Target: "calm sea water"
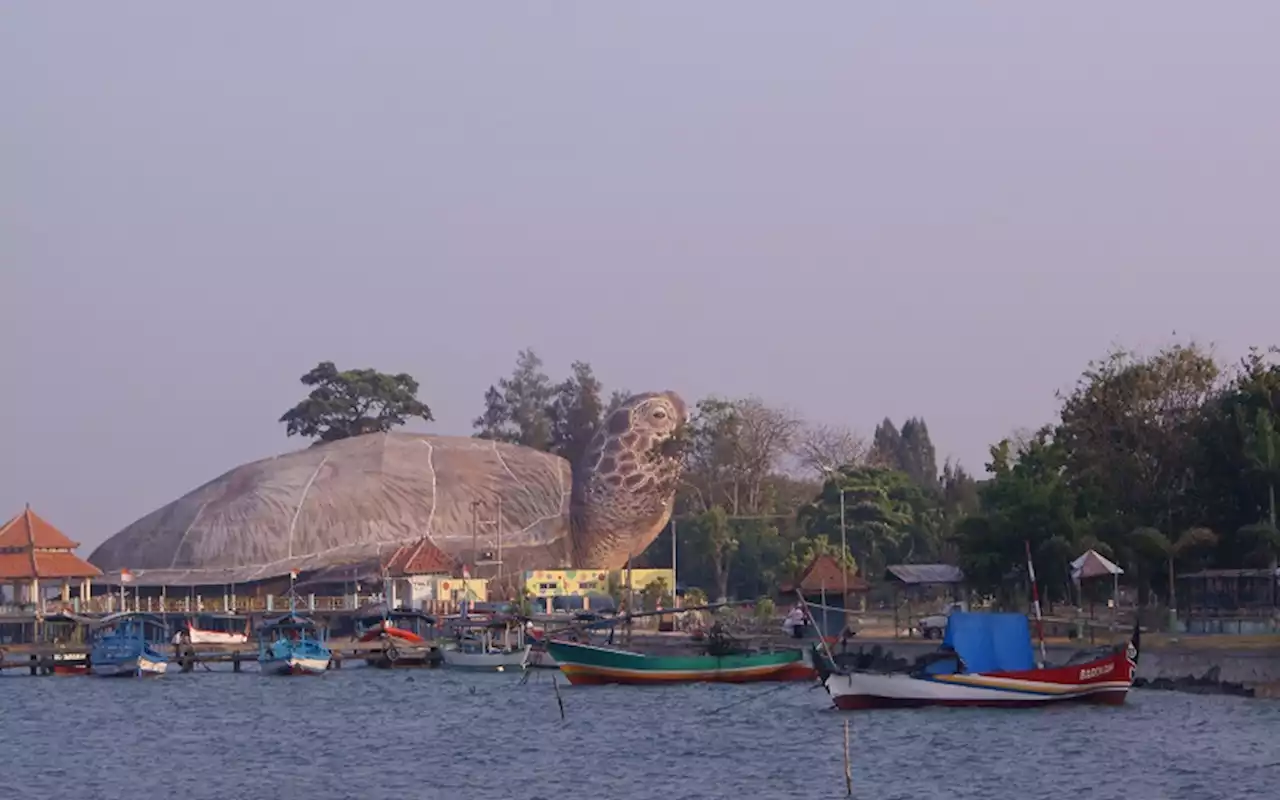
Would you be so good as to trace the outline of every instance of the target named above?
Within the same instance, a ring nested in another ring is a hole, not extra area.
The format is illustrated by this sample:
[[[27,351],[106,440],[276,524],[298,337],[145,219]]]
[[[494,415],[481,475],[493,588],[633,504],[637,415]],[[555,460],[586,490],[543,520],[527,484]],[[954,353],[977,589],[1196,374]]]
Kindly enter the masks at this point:
[[[935,798],[1081,798],[1141,800],[1279,797],[1280,788],[1280,702],[1136,691],[1125,708],[1068,708],[1010,711],[947,709],[844,714],[830,710],[825,693],[807,686],[569,687],[560,682],[566,720],[562,721],[549,673],[537,672],[523,686],[518,675],[470,675],[442,670],[389,672],[348,667],[315,679],[199,671],[148,680],[0,677],[0,797],[106,800],[164,797],[184,800],[382,798],[611,798],[751,798],[843,798],[842,720],[850,719],[855,798]]]

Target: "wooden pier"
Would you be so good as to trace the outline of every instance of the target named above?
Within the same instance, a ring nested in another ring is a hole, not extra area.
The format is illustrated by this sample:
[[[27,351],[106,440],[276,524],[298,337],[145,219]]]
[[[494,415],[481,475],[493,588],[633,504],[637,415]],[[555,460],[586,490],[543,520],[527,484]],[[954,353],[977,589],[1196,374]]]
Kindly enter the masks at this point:
[[[411,648],[399,645],[392,660],[383,642],[353,643],[338,645],[330,643],[331,657],[329,670],[341,669],[344,661],[383,661],[378,666],[398,668],[397,661],[406,665],[436,667],[442,660],[440,647],[433,645]],[[53,675],[56,666],[80,662],[75,656],[82,656],[90,671],[89,648],[84,646],[51,647],[25,646],[20,649],[0,652],[0,675],[8,670],[27,672],[34,676]],[[244,649],[228,647],[197,651],[192,645],[183,644],[171,647],[170,664],[182,672],[193,672],[199,665],[232,664],[232,672],[241,672],[242,664],[258,662],[257,648]]]

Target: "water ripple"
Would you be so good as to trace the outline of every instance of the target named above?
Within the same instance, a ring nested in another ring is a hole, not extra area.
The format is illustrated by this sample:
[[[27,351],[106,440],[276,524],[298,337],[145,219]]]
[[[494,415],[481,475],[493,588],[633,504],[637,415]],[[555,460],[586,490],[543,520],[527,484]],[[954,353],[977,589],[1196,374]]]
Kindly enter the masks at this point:
[[[1209,800],[1272,796],[1280,777],[1275,731],[1280,728],[1280,702],[1137,691],[1123,709],[1068,707],[1021,711],[948,709],[842,714],[829,710],[825,694],[805,686],[560,687],[568,720],[562,721],[548,673],[537,673],[523,686],[515,675],[470,675],[445,671],[391,672],[349,668],[314,679],[280,679],[224,671],[169,675],[157,680],[0,677],[0,795],[40,800],[73,796],[114,800],[159,795],[187,800],[263,797],[326,800],[330,798],[546,798],[726,798],[758,800],[844,798],[842,721],[850,720],[855,797],[972,799]]]

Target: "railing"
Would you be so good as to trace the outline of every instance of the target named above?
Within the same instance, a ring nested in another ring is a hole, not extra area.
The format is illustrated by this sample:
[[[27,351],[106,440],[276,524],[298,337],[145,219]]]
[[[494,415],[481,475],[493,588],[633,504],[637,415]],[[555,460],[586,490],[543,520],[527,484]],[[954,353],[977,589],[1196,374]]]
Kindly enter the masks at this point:
[[[281,613],[289,610],[288,596],[224,596],[138,597],[127,593],[123,600],[118,593],[94,596],[86,601],[74,597],[69,603],[58,600],[45,601],[40,609],[44,617],[65,613],[84,614],[102,614],[129,611],[162,614]],[[333,612],[352,611],[383,601],[382,595],[376,594],[334,596],[322,595],[300,595],[295,602],[295,608],[300,611]],[[452,601],[425,601],[421,609],[430,614],[444,615],[459,613],[460,603]],[[37,613],[37,604],[0,604],[0,616],[31,616]]]

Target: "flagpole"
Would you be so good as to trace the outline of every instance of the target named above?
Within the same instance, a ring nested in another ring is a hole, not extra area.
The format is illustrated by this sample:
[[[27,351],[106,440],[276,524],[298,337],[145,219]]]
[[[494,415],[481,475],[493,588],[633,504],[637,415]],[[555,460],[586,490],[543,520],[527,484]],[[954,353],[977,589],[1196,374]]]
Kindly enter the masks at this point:
[[[1041,667],[1042,669],[1047,661],[1045,650],[1045,643],[1041,610],[1036,579],[1029,541],[1024,540],[1029,578],[1038,633]]]

